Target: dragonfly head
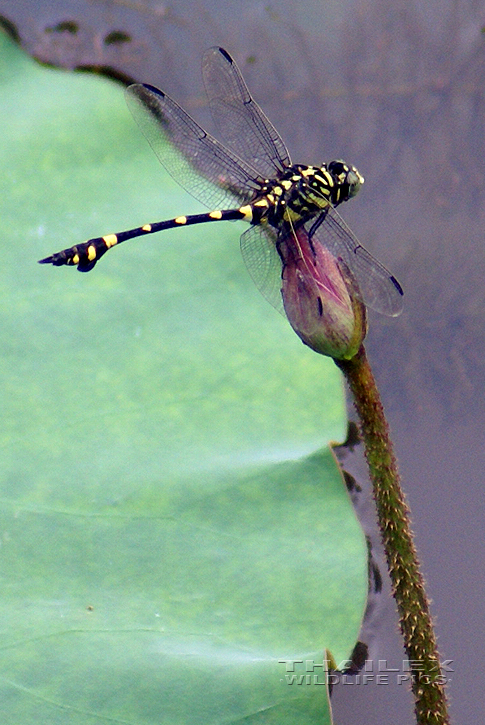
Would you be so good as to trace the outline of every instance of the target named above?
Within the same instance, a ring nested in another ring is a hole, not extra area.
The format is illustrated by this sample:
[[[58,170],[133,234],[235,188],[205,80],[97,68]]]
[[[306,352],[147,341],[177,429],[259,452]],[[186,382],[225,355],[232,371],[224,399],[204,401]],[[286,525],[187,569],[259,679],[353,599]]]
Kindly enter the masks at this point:
[[[364,178],[354,166],[350,166],[342,160],[328,162],[327,168],[334,178],[339,190],[338,199],[338,203],[349,200],[355,196],[364,182]]]

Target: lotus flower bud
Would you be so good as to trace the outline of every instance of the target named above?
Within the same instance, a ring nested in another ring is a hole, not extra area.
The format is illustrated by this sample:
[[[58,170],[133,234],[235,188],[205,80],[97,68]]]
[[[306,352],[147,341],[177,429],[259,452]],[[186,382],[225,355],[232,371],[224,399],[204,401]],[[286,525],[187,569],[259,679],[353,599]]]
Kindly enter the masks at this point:
[[[296,229],[293,236],[280,242],[279,252],[283,263],[282,282],[282,295],[285,312],[292,327],[305,344],[318,353],[337,359],[350,359],[356,355],[365,337],[367,329],[366,308],[360,297],[359,288],[349,268],[342,260],[335,257],[316,240],[314,245],[306,230],[302,227]]]

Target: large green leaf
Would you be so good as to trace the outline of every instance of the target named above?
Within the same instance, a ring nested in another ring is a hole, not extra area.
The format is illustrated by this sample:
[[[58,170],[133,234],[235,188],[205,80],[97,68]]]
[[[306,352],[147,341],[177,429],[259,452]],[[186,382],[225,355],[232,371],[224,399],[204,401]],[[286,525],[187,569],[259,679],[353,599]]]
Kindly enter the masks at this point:
[[[38,68],[5,38],[0,36],[1,276],[1,560],[0,712],[3,723],[147,723],[326,723],[321,670],[302,678],[307,659],[320,663],[327,647],[338,661],[348,655],[357,635],[366,595],[366,553],[362,535],[326,441],[343,436],[345,421],[341,383],[333,364],[303,347],[286,322],[258,295],[237,252],[241,226],[226,224],[180,230],[128,243],[110,252],[90,274],[38,266],[35,260],[84,238],[199,209],[162,171],[126,110],[121,88],[102,79]],[[287,676],[286,660],[303,660],[297,679]]]

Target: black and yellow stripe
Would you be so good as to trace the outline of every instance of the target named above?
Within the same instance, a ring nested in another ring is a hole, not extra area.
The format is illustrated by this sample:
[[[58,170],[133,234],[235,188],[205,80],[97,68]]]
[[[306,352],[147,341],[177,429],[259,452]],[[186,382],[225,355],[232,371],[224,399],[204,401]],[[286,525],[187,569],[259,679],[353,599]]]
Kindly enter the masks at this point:
[[[166,230],[191,225],[216,221],[243,220],[251,222],[252,218],[252,208],[248,206],[235,210],[218,210],[202,214],[186,216],[181,216],[168,220],[146,225],[115,234],[109,234],[105,236],[94,238],[56,253],[39,261],[40,264],[51,264],[55,266],[69,265],[76,266],[79,271],[84,272],[90,271],[104,254],[111,248],[133,238]]]
[[[290,167],[277,179],[264,181],[261,185],[261,190],[252,203],[242,206],[237,209],[215,210],[207,213],[176,217],[172,219],[145,225],[126,231],[95,238],[63,250],[41,260],[41,264],[77,266],[79,271],[88,273],[110,248],[137,237],[179,227],[218,221],[243,220],[253,225],[259,224],[265,220],[273,227],[280,230],[287,224],[294,225],[304,218],[313,216],[330,205],[335,206],[355,194],[363,179],[356,170],[341,162],[331,162],[331,164],[318,167],[297,165]]]

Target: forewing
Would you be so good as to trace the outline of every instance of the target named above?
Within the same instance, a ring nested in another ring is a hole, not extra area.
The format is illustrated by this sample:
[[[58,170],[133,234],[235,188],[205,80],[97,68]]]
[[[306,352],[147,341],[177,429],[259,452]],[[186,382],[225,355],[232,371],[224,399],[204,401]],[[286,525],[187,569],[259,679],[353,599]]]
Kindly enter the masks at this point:
[[[242,160],[199,126],[179,105],[163,92],[147,84],[135,84],[128,87],[126,94],[127,104],[133,116],[161,163],[177,182],[198,200],[212,209],[237,207],[248,202],[259,189],[256,170]]]
[[[389,270],[370,254],[360,243],[339,214],[333,207],[329,207],[324,220],[311,237],[312,244],[321,244],[329,250],[335,257],[343,259],[350,269],[355,277],[364,302],[368,307],[376,311],[389,316],[397,316],[402,312],[403,302],[403,291],[399,283]],[[305,228],[309,233],[315,220],[305,223]]]
[[[266,225],[261,224],[256,226],[252,226],[243,233],[240,240],[241,253],[247,268],[256,286],[262,294],[281,314],[285,315],[281,294],[281,278],[282,264],[276,248],[276,233],[272,228]]]
[[[259,105],[254,101],[236,64],[229,54],[222,48],[214,47],[204,53],[202,67],[204,81],[214,121],[222,136],[236,154],[256,168],[262,178],[271,178],[291,164],[289,153],[282,139]]]

